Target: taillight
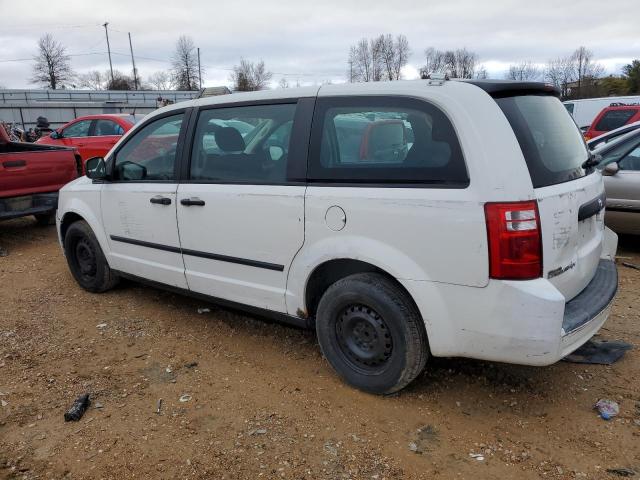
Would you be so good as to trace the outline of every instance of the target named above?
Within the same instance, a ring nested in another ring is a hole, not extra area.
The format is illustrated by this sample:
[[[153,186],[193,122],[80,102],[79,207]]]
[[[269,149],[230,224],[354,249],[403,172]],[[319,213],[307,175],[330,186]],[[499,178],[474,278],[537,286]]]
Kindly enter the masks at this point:
[[[525,202],[493,203],[485,203],[485,212],[488,236],[490,268],[490,277],[496,279],[506,279],[521,280],[539,278],[542,274],[542,256],[541,233],[537,201],[527,201]]]

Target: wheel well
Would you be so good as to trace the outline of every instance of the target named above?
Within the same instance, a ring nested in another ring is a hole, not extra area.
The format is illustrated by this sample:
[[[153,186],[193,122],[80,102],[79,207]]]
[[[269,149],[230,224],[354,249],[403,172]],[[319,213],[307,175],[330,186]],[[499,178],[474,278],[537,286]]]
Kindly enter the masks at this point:
[[[313,271],[307,283],[305,294],[305,301],[308,317],[314,317],[321,298],[326,290],[333,284],[339,280],[353,274],[373,272],[381,274],[389,278],[407,293],[410,299],[412,297],[401,284],[391,275],[385,271],[369,263],[351,259],[338,259],[331,260],[320,265]]]
[[[70,212],[65,214],[61,222],[60,230],[60,234],[62,242],[64,243],[64,239],[67,231],[70,225],[77,221],[84,220],[81,216],[72,212]]]

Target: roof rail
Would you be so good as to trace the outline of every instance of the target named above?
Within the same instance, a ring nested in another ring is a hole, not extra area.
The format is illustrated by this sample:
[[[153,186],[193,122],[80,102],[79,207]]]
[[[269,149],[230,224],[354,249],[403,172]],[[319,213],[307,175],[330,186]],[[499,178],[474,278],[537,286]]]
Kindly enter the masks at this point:
[[[636,103],[629,103],[617,102],[613,102],[608,106],[612,107],[627,106],[639,106],[640,104],[640,103],[634,102]]]

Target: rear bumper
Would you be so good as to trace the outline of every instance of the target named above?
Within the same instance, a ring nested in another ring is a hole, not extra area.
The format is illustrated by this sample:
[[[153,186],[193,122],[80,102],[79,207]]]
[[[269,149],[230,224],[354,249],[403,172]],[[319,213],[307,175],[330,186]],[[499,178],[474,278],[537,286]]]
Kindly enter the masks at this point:
[[[58,201],[58,192],[50,193],[39,193],[31,195],[27,195],[18,197],[4,198],[0,198],[0,220],[5,220],[29,215],[46,214],[52,213],[57,209]]]
[[[467,287],[411,281],[403,282],[417,303],[425,321],[431,352],[435,356],[457,356],[509,363],[542,366],[555,363],[588,341],[600,328],[608,318],[617,287],[617,274],[615,264],[611,259],[603,258],[600,263],[596,275],[583,292],[568,303],[564,297],[548,280],[542,278],[530,281],[490,281],[488,286],[483,288]]]

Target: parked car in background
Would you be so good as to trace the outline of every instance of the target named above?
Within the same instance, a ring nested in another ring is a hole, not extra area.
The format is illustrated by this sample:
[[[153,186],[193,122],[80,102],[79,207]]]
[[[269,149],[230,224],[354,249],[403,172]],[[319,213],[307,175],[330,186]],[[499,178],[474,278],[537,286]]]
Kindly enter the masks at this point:
[[[587,140],[587,144],[590,150],[593,150],[598,147],[605,144],[612,142],[617,139],[626,134],[634,131],[640,128],[640,121],[637,121],[618,128],[610,131],[604,134],[594,138]]]
[[[458,356],[531,365],[551,365],[588,341],[606,321],[617,287],[616,234],[604,227],[604,187],[602,177],[595,169],[582,136],[552,87],[542,83],[499,81],[448,81],[444,79],[337,85],[243,93],[183,102],[154,111],[131,130],[106,157],[89,159],[85,176],[62,189],[58,215],[58,233],[71,273],[84,290],[103,293],[125,277],[315,329],[322,352],[340,376],[353,386],[382,395],[400,390],[420,374],[429,356]],[[234,123],[254,126],[244,137]]]
[[[640,121],[640,103],[634,104],[620,104],[616,103],[604,108],[596,117],[591,125],[584,135],[587,140],[598,137],[610,131],[635,122]]]
[[[82,162],[79,155],[71,148],[10,141],[5,129],[0,126],[0,221],[23,216],[34,215],[40,224],[52,224],[55,220],[55,211],[57,207],[58,190],[64,185],[82,174]]]
[[[640,96],[624,96],[620,97],[606,97],[574,100],[570,100],[563,102],[565,107],[573,117],[576,123],[581,130],[585,132],[593,122],[595,118],[604,108],[609,106],[613,103],[636,103],[640,102]]]
[[[84,161],[95,156],[105,156],[108,152],[126,132],[132,128],[134,124],[141,120],[145,116],[140,114],[99,114],[80,117],[55,130],[48,136],[42,137],[36,142],[42,144],[75,147]]]
[[[605,221],[610,228],[618,233],[640,235],[640,128],[611,142],[596,148],[592,153],[602,157],[599,167],[603,174],[607,197]]]

